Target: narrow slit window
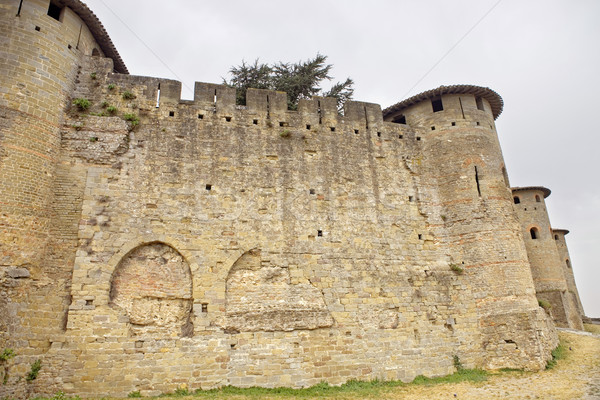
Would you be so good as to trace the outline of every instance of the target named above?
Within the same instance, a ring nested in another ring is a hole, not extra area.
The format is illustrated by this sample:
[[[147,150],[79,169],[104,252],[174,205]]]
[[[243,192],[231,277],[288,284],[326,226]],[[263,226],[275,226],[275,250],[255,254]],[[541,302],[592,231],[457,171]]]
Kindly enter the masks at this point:
[[[535,195],[535,198],[536,202],[541,202],[540,196],[539,195]]]
[[[381,137],[381,132],[377,132],[377,137]]]
[[[481,195],[480,180],[478,170],[476,166],[475,167],[475,178],[478,194],[480,197]]]
[[[485,110],[484,107],[483,99],[481,97],[477,97],[476,100],[477,109],[483,111]]]
[[[514,200],[514,204],[520,204],[520,198],[517,196],[516,196],[512,199]]]
[[[256,125],[258,124],[258,119],[253,119],[253,124]]]
[[[307,130],[310,130],[311,129],[311,125],[307,124],[306,127]]]
[[[438,112],[443,110],[443,105],[441,97],[436,99],[432,99],[431,103],[432,103],[433,112]]]
[[[554,235],[554,238],[557,242],[558,240],[558,235]]]
[[[530,229],[531,240],[532,239],[534,239],[535,240],[539,238],[539,231],[536,227]]]
[[[205,188],[208,192],[209,191],[212,189],[212,185],[210,184],[206,184]]]
[[[159,108],[160,104],[160,82],[158,85],[157,93],[156,104],[156,108]]]
[[[317,232],[317,236],[320,237],[324,236],[323,235],[323,231],[322,230],[318,230]]]

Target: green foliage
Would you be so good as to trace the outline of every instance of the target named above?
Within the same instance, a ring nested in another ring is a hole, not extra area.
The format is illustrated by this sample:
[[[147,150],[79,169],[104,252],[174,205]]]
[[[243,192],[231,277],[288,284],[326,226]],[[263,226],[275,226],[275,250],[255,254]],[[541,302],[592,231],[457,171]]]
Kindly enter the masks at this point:
[[[83,111],[89,108],[91,104],[91,103],[88,99],[82,98],[77,98],[73,100],[73,105],[77,106],[81,111]]]
[[[187,388],[178,388],[175,390],[173,395],[176,397],[181,397],[188,396],[192,394],[193,393],[189,392]]]
[[[449,265],[450,269],[456,273],[456,274],[461,275],[464,273],[464,269],[459,264],[451,263]]]
[[[382,381],[377,379],[368,381],[351,380],[340,386],[330,386],[326,381],[307,388],[295,389],[282,387],[274,388],[262,388],[258,387],[244,388],[239,388],[231,386],[227,386],[216,389],[206,390],[196,390],[194,393],[195,397],[208,398],[227,398],[235,396],[244,396],[252,398],[263,398],[269,396],[308,398],[336,397],[344,393],[347,393],[358,398],[365,397],[372,398],[387,389],[412,385],[430,385],[461,382],[467,381],[476,382],[481,382],[486,380],[488,375],[487,372],[479,369],[466,369],[462,368],[452,375],[434,378],[428,378],[423,376],[419,376],[411,383],[404,383],[401,381]]]
[[[542,299],[538,299],[538,303],[540,307],[541,307],[545,310],[549,311],[552,307],[551,303],[550,303],[547,301]]]
[[[281,132],[280,133],[280,137],[285,138],[290,137],[291,135],[291,134],[290,130],[286,129]]]
[[[98,137],[90,137],[89,141],[92,142],[96,142],[98,141]]]
[[[325,63],[327,57],[317,53],[316,58],[296,63],[286,63],[280,62],[271,65],[259,63],[258,59],[252,64],[247,64],[243,60],[241,65],[231,68],[229,72],[231,76],[230,80],[223,79],[225,85],[237,89],[236,98],[237,104],[242,105],[246,104],[246,92],[248,88],[267,89],[287,92],[288,109],[296,110],[299,99],[309,99],[316,94],[327,97],[335,97],[340,109],[344,102],[352,98],[354,88],[352,79],[348,78],[343,82],[336,83],[327,91],[323,91],[320,86],[323,81],[333,79],[329,74],[333,65]]]
[[[39,358],[38,360],[31,364],[31,368],[26,377],[26,381],[30,382],[36,379],[41,369],[41,361]]]
[[[116,113],[117,109],[115,106],[108,106],[107,108],[106,106],[106,111],[111,114],[112,114]]]
[[[44,397],[35,397],[30,400],[80,400],[82,399],[78,396],[73,396],[75,397],[66,396],[62,391],[58,391],[54,396],[48,398]]]
[[[554,368],[557,364],[558,360],[562,360],[562,359],[566,358],[567,352],[567,347],[562,340],[561,341],[557,347],[551,352],[552,358],[552,359],[547,362],[546,369],[550,369]]]
[[[130,122],[132,128],[133,128],[138,125],[139,125],[139,117],[136,115],[132,113],[127,113],[123,115],[123,117],[126,121]]]
[[[12,358],[16,356],[16,354],[13,349],[9,348],[5,348],[1,354],[0,355],[0,361],[3,362],[7,361]]]
[[[109,102],[108,101],[104,101],[101,103],[101,107],[103,108],[107,108],[109,106]]]
[[[135,94],[129,91],[124,91],[122,94],[122,98],[125,100],[129,100],[134,99],[136,98]]]
[[[110,90],[116,89],[114,88],[116,87],[115,84],[111,83],[109,84],[108,84],[107,88]]]
[[[140,391],[132,391],[126,396],[129,398],[140,398],[142,397]]]
[[[464,369],[460,360],[458,356],[456,355],[454,355],[453,358],[453,364],[457,371],[460,371]]]
[[[97,76],[96,72],[92,72],[90,75],[91,79],[94,80],[98,77]]]
[[[421,375],[416,377],[412,383],[418,385],[427,385],[447,383],[456,383],[465,381],[478,382],[486,381],[488,374],[486,371],[479,369],[464,369],[464,368],[451,375],[433,378],[428,378]]]

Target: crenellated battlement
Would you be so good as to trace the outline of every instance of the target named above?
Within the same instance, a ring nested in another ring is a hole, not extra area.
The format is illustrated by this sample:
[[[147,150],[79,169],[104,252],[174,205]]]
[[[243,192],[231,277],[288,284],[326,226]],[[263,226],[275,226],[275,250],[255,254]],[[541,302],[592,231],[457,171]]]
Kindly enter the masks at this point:
[[[296,110],[289,110],[285,92],[249,88],[244,105],[236,105],[236,90],[221,84],[195,82],[193,100],[181,99],[181,81],[130,75],[99,21],[80,0],[32,0],[25,2],[5,2],[7,13],[0,15],[0,53],[11,56],[0,59],[0,307],[0,348],[13,348],[17,354],[0,373],[0,397],[29,397],[61,391],[88,397],[123,396],[138,390],[143,396],[171,392],[184,384],[190,390],[223,386],[306,387],[325,381],[337,385],[349,379],[389,379],[410,381],[418,375],[437,376],[454,373],[457,357],[466,368],[496,368],[543,369],[558,341],[553,324],[536,299],[530,247],[542,248],[540,239],[526,240],[519,220],[550,230],[542,203],[530,198],[517,210],[511,192],[494,122],[502,110],[502,98],[490,89],[469,85],[443,86],[411,97],[383,110],[379,104],[348,100],[340,112],[334,98],[300,99]],[[566,275],[568,324],[578,322],[576,290],[563,234],[557,231],[558,244],[546,234],[544,246],[557,249],[553,279]],[[38,358],[43,366],[37,379],[29,383],[23,377]]]

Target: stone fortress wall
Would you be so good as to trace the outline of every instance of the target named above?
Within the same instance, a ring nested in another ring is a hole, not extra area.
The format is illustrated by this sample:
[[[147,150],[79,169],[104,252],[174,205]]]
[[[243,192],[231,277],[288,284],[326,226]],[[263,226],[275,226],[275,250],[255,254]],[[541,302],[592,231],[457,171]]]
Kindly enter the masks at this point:
[[[308,386],[324,381],[339,385],[349,379],[411,379],[420,374],[431,376],[452,373],[454,355],[467,367],[542,369],[558,339],[549,315],[539,306],[535,295],[551,302],[555,323],[579,328],[582,311],[570,270],[557,260],[568,258],[563,232],[554,245],[552,277],[561,281],[544,293],[537,288],[544,275],[526,238],[521,213],[513,201],[494,124],[503,104],[499,96],[489,89],[467,86],[441,87],[382,111],[378,104],[348,101],[341,116],[332,98],[301,100],[297,111],[288,111],[285,93],[250,89],[245,107],[235,105],[235,90],[217,84],[196,83],[193,101],[180,100],[181,82],[130,75],[93,13],[78,1],[2,1],[0,113],[0,246],[0,348],[13,348],[17,354],[5,370],[0,395],[64,392],[89,396],[163,393],[185,384],[191,389],[221,386]],[[43,360],[39,377],[28,384],[21,380],[35,359]],[[73,104],[74,99],[88,99],[92,105],[84,111]],[[542,214],[535,216],[540,230],[550,228]]]

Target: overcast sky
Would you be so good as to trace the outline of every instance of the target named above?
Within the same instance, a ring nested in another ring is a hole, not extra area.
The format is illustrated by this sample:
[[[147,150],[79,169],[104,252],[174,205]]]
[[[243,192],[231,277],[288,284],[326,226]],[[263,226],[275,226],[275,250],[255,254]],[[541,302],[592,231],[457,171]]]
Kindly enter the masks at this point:
[[[259,57],[262,62],[307,60],[320,52],[335,66],[331,74],[339,81],[351,76],[355,82],[355,99],[389,106],[407,97],[442,85],[471,84],[489,87],[498,92],[505,101],[504,111],[496,123],[512,186],[545,186],[553,190],[546,202],[553,227],[571,230],[567,240],[577,283],[586,315],[600,318],[600,196],[599,157],[600,137],[597,126],[600,104],[600,0],[547,0],[359,1],[297,0],[293,2],[259,0],[229,1],[84,0],[100,18],[132,74],[182,80],[184,98],[191,98],[194,81],[220,83],[230,67]]]

